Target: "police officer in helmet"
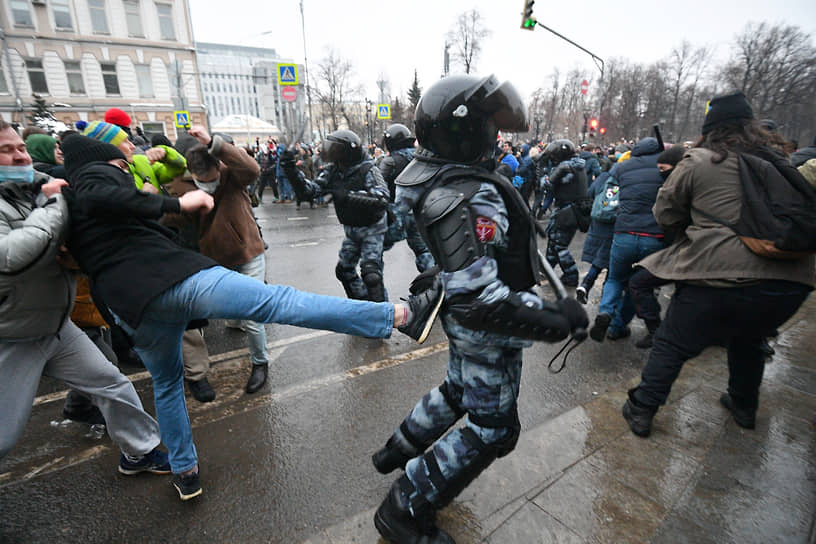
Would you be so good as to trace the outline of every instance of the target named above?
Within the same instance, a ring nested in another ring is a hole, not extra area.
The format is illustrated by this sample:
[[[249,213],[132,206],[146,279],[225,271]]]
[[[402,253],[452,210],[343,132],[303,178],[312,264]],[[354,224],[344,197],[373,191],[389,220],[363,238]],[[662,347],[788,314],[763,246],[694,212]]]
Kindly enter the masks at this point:
[[[577,206],[587,198],[588,185],[584,159],[577,156],[574,144],[569,139],[558,139],[545,146],[544,153],[554,167],[549,171],[548,182],[554,197],[554,209],[547,227],[548,244],[546,250],[546,257],[551,266],[560,266],[562,270],[561,282],[566,286],[577,286],[579,278],[577,265],[569,250],[569,245],[580,226],[579,222],[585,222],[583,231],[588,227],[589,217],[584,212],[587,208]]]
[[[332,195],[338,220],[344,226],[345,238],[342,243],[335,272],[349,298],[368,300],[379,302],[388,300],[383,280],[383,241],[387,226],[386,212],[389,194],[387,186],[380,171],[364,151],[359,137],[351,130],[338,130],[329,134],[324,141],[320,158],[328,164],[314,182],[305,179],[301,176],[287,176],[304,200],[310,200],[322,194],[328,193]],[[360,275],[356,270],[360,262]]]
[[[415,112],[415,129],[419,146],[413,160],[396,180],[396,202],[412,209],[419,229],[440,269],[446,304],[439,315],[449,340],[449,367],[444,383],[424,396],[371,461],[381,474],[404,468],[375,514],[375,526],[386,539],[399,543],[451,543],[453,539],[435,526],[435,512],[449,503],[496,458],[513,451],[520,433],[517,403],[523,349],[536,340],[554,342],[567,337],[572,330],[586,327],[588,320],[581,306],[572,299],[551,303],[543,300],[530,290],[540,279],[534,225],[529,210],[509,181],[493,172],[497,130],[527,131],[527,110],[514,87],[491,76],[456,75],[445,78],[432,85],[422,97]],[[429,272],[419,275],[410,288],[413,293],[421,292]],[[447,432],[466,414],[466,425]]]
[[[402,124],[397,123],[389,126],[384,132],[383,145],[389,154],[381,162],[379,167],[385,180],[388,185],[390,196],[388,229],[385,236],[384,251],[389,250],[396,242],[406,239],[409,246],[415,254],[415,264],[420,273],[434,266],[434,261],[416,226],[412,211],[406,206],[397,206],[395,199],[396,186],[395,180],[413,158],[415,139],[408,128]]]

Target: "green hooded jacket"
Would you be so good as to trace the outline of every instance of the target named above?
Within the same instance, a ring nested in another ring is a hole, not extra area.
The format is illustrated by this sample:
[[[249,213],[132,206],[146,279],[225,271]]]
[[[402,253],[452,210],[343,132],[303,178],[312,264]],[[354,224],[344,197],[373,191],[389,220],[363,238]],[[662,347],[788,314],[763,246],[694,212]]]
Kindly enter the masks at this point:
[[[177,151],[171,147],[163,145],[157,146],[165,150],[165,157],[151,165],[149,161],[145,155],[133,155],[133,159],[129,166],[130,172],[134,178],[136,187],[141,190],[145,183],[149,183],[159,190],[160,186],[169,182],[179,175],[183,174],[186,169],[186,159]]]

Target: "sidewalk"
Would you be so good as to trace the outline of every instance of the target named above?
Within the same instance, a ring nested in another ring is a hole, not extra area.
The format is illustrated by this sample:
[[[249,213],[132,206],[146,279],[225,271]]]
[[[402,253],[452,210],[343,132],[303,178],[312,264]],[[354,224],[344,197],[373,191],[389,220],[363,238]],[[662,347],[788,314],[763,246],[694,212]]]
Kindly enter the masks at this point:
[[[524,431],[515,452],[491,465],[453,504],[439,514],[439,524],[461,544],[474,543],[666,543],[816,543],[816,359],[816,297],[810,297],[798,314],[785,325],[775,343],[776,355],[765,371],[756,431],[740,429],[717,400],[726,387],[727,373],[724,350],[711,348],[686,365],[674,387],[668,404],[656,416],[651,437],[643,440],[630,432],[619,411],[625,400],[625,389],[608,392],[537,427]],[[309,538],[308,544],[372,543],[378,541],[371,509]]]

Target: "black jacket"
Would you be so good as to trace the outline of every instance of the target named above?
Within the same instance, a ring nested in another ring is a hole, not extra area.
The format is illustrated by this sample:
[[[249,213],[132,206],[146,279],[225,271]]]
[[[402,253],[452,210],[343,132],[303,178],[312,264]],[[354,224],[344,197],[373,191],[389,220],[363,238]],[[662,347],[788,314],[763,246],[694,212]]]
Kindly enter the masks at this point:
[[[68,241],[69,250],[80,266],[90,277],[94,290],[109,308],[133,328],[138,327],[145,308],[157,295],[200,270],[216,266],[216,262],[198,253],[182,248],[172,241],[173,233],[155,221],[165,212],[180,213],[179,201],[175,198],[144,193],[136,189],[132,176],[114,166],[101,162],[94,162],[84,166],[71,175],[71,185],[63,190],[71,216],[71,226]]]

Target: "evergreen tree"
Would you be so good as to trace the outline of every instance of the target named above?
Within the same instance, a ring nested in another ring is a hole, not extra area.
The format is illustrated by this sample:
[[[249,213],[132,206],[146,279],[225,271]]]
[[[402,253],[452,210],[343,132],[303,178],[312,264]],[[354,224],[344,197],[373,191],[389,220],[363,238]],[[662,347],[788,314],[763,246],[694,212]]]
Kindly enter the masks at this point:
[[[45,99],[36,93],[33,94],[34,102],[32,105],[34,110],[29,117],[29,121],[34,125],[46,129],[51,129],[57,120],[49,109]]]
[[[419,85],[417,72],[415,68],[414,79],[411,87],[408,92],[408,95],[412,108],[411,114],[413,114],[413,110],[415,110],[419,101],[421,97],[422,90]]]
[[[394,123],[399,123],[407,125],[405,126],[410,126],[410,122],[406,122],[407,117],[407,113],[399,97],[394,97],[392,102],[391,113],[391,121]]]

